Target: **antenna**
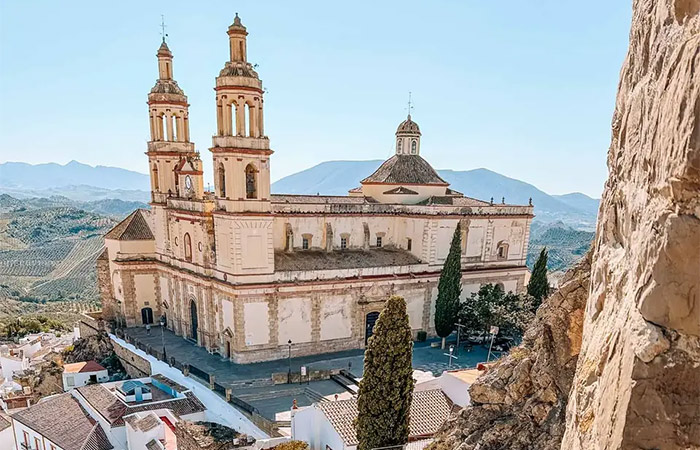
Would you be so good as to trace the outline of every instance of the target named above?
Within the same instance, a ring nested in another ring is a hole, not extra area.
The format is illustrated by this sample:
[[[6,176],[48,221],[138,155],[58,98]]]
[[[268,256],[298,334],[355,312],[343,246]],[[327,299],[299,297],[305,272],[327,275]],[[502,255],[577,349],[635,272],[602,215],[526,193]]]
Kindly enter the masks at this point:
[[[410,119],[412,109],[414,108],[413,105],[411,97],[411,93],[409,90],[408,102],[408,106],[407,108],[408,112],[408,116]]]
[[[166,41],[166,37],[168,37],[168,35],[165,30],[166,30],[166,26],[164,20],[164,15],[161,15],[161,30],[162,40],[164,44]]]

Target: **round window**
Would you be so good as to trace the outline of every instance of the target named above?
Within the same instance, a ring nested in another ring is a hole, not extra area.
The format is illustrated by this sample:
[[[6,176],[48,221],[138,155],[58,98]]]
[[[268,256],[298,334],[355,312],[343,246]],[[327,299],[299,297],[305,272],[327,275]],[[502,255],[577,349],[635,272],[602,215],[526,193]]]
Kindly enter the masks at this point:
[[[198,245],[198,250],[201,252],[203,250],[203,246],[202,242],[199,242]]]
[[[178,239],[179,238],[175,237],[174,242],[175,246],[178,246]]]

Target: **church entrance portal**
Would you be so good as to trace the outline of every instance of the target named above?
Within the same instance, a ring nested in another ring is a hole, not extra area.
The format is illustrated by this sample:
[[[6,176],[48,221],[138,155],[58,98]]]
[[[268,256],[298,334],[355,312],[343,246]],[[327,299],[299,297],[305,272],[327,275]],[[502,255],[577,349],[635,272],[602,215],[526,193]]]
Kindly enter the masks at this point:
[[[191,300],[190,306],[191,318],[191,338],[197,341],[198,326],[197,307],[195,301]]]
[[[365,344],[367,344],[368,340],[372,335],[374,326],[379,316],[379,312],[371,312],[367,314],[366,319],[366,325]]]
[[[148,307],[144,307],[146,308],[142,308],[141,312],[142,316],[142,322],[144,325],[149,324],[153,324],[153,313],[152,308]]]

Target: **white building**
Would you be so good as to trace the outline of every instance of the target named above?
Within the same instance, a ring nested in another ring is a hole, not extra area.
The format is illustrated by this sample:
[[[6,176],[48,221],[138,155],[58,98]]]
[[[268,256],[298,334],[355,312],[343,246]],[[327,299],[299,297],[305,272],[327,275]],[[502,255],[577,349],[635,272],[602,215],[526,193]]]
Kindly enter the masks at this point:
[[[477,369],[466,369],[462,370],[445,371],[437,380],[438,385],[444,394],[449,397],[452,402],[459,407],[463,407],[470,404],[469,388],[475,381],[484,372]]]
[[[30,407],[12,415],[12,425],[16,450],[78,450],[88,448],[92,450],[110,450],[115,448],[109,441],[102,427],[82,408],[77,400],[69,393],[49,397]]]
[[[308,442],[311,450],[356,450],[358,442],[353,423],[357,416],[357,399],[352,399],[333,401],[323,401],[292,412],[292,439]],[[431,438],[448,418],[452,409],[452,404],[446,396],[438,389],[414,392],[411,406],[409,430],[409,441],[424,441]]]
[[[158,450],[169,448],[177,448],[176,437],[174,431],[174,425],[178,420],[172,413],[166,411],[160,415],[150,412],[139,412],[124,417],[126,425],[126,430],[128,449],[133,450],[139,449]]]
[[[14,432],[12,427],[11,420],[0,414],[0,449],[14,449],[16,445],[14,437]]]
[[[67,391],[77,387],[84,386],[88,384],[101,383],[109,380],[108,370],[93,360],[87,362],[81,362],[64,365],[63,376],[62,374],[64,391]]]

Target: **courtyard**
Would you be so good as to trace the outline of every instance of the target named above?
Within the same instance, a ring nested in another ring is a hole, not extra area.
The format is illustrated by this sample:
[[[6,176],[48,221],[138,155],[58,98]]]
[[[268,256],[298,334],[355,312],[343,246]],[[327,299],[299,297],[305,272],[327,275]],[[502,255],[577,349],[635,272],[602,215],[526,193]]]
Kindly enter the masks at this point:
[[[166,329],[162,330],[158,327],[154,327],[149,334],[143,327],[125,328],[125,333],[137,342],[161,351],[164,344],[168,358],[174,358],[179,364],[187,364],[214,376],[217,384],[231,389],[233,395],[256,408],[260,414],[270,420],[279,420],[290,408],[295,399],[299,406],[307,406],[323,397],[348,395],[348,391],[341,384],[331,380],[312,381],[308,383],[281,384],[273,385],[271,381],[272,373],[286,373],[291,369],[292,374],[300,372],[302,366],[306,367],[307,373],[313,370],[323,370],[344,369],[357,378],[362,377],[365,350],[361,349],[307,356],[294,356],[294,346],[292,346],[292,358],[246,364],[237,364],[204,349]],[[478,345],[468,352],[463,349],[456,351],[451,366],[448,362],[447,350],[431,347],[431,343],[439,341],[434,339],[423,342],[415,342],[413,352],[413,368],[437,376],[446,370],[475,367],[478,363],[486,361],[488,349]]]

